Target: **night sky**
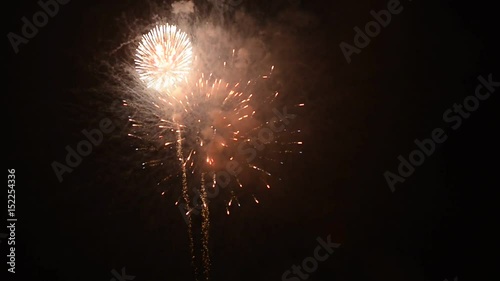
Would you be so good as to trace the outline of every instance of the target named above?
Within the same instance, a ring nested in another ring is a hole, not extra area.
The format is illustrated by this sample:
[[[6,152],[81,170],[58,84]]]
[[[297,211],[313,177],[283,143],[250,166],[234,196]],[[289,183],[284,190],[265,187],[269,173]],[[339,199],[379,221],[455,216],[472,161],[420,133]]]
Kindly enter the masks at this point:
[[[244,36],[258,36],[276,66],[278,79],[284,87],[285,101],[306,103],[293,122],[302,129],[303,153],[288,156],[272,189],[259,192],[259,205],[247,198],[229,217],[216,197],[211,213],[210,249],[212,262],[210,280],[305,280],[292,272],[284,279],[283,274],[312,256],[321,238],[341,245],[306,276],[309,281],[341,281],[364,280],[403,281],[482,280],[495,265],[490,259],[494,238],[490,231],[499,223],[492,206],[498,204],[492,192],[498,187],[498,159],[493,152],[498,146],[498,123],[494,121],[499,87],[459,124],[443,118],[443,114],[475,93],[480,77],[499,82],[497,10],[491,1],[401,1],[402,10],[358,53],[352,54],[348,63],[339,45],[342,41],[354,46],[355,26],[362,28],[374,18],[369,11],[385,9],[390,1],[250,0],[221,2],[225,8],[222,27],[240,32]],[[9,31],[22,36],[23,16],[29,19],[42,8],[34,1],[12,1],[4,4],[7,89],[5,103],[7,115],[3,123],[7,169],[16,169],[16,274],[7,272],[8,239],[0,238],[1,261],[8,280],[67,281],[110,281],[123,267],[133,281],[195,280],[189,252],[186,226],[173,197],[160,195],[150,174],[142,169],[127,135],[127,121],[112,103],[122,98],[103,87],[108,83],[102,63],[134,58],[109,54],[128,38],[134,24],[147,22],[158,7],[170,10],[170,2],[70,0],[27,42],[19,44],[17,54],[9,40]],[[116,126],[81,164],[59,182],[50,163],[64,162],[67,144],[72,147],[85,138],[80,131],[98,128],[102,118],[110,118]],[[404,182],[397,182],[393,193],[384,176],[386,170],[398,174],[399,154],[408,159],[409,153],[418,148],[414,141],[431,138],[435,128],[441,128],[447,137]],[[218,9],[205,1],[196,0],[195,18],[208,21]],[[7,214],[7,197],[5,193],[2,213]]]

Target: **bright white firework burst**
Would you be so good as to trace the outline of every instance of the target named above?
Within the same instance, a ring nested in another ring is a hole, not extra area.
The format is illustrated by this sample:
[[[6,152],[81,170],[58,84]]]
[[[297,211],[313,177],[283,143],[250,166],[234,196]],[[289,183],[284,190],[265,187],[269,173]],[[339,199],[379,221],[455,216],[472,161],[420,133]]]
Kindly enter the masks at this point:
[[[166,24],[157,26],[148,33],[144,35],[137,49],[135,61],[136,69],[142,81],[150,88],[161,90],[167,89],[177,83],[185,80],[191,69],[192,61],[192,46],[187,34],[178,29],[175,25]]]

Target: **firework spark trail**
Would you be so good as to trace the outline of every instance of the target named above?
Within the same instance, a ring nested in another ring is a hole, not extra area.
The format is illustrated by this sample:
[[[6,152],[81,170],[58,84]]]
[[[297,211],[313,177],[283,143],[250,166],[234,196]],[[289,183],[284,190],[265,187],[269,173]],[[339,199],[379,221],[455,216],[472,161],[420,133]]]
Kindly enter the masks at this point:
[[[207,199],[207,194],[205,186],[205,182],[204,178],[206,173],[202,173],[201,176],[201,188],[200,186],[202,205],[203,203],[202,210],[202,215],[203,219],[202,226],[202,232],[203,236],[202,241],[202,255],[203,260],[205,277],[207,281],[209,280],[210,262],[209,248],[208,244],[209,238],[209,230],[210,224],[209,211]]]
[[[182,133],[180,125],[178,123],[176,132],[177,134],[177,156],[180,162],[182,174],[182,196],[187,208],[189,208],[190,202],[190,197],[188,191],[187,177],[186,164],[182,151]],[[195,277],[197,274],[197,267],[195,261],[194,242],[192,230],[192,223],[191,216],[187,214],[187,222],[189,245],[190,245],[191,261],[193,266],[195,270]]]

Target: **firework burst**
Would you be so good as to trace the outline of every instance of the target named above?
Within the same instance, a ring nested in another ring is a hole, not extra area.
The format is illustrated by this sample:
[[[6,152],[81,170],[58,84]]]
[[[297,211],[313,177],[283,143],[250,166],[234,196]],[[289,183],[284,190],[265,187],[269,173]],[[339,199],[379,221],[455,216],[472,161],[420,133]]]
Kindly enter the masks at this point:
[[[130,117],[131,131],[128,135],[138,140],[136,150],[160,157],[142,162],[143,169],[154,168],[166,169],[170,171],[157,182],[164,196],[167,191],[175,195],[175,181],[186,182],[198,178],[197,182],[206,181],[207,192],[214,192],[215,188],[220,187],[217,197],[225,199],[228,215],[232,206],[240,206],[239,197],[246,194],[251,196],[255,203],[259,203],[256,194],[260,188],[269,189],[274,175],[269,170],[283,164],[284,154],[300,151],[301,141],[296,141],[301,131],[284,128],[277,133],[269,128],[284,127],[274,115],[272,105],[279,96],[279,92],[272,90],[267,87],[272,74],[273,66],[268,73],[255,79],[231,83],[215,77],[211,74],[200,74],[198,79],[165,95],[157,95],[156,102],[151,102],[151,115],[143,122],[144,113]],[[191,202],[187,210],[188,214],[201,206],[200,202]],[[178,168],[172,167],[171,162],[174,158],[180,161]],[[199,187],[189,189],[190,194],[201,192]],[[178,201],[187,204],[185,196],[180,195]]]
[[[192,63],[192,46],[187,34],[181,31],[174,25],[165,24],[157,26],[148,33],[142,36],[142,40],[138,46],[135,61],[136,69],[139,74],[141,80],[149,87],[158,90],[163,90],[177,83],[185,80],[190,71]]]
[[[193,214],[201,215],[201,261],[203,265],[205,280],[209,278],[210,259],[208,242],[210,221],[209,203],[213,200],[223,202],[228,216],[232,209],[249,203],[258,204],[258,193],[271,188],[272,182],[278,180],[273,171],[279,170],[287,153],[300,152],[300,130],[293,129],[288,126],[289,120],[284,120],[277,102],[280,97],[273,76],[274,66],[270,66],[265,73],[251,79],[244,79],[238,75],[241,71],[234,50],[228,61],[221,61],[219,65],[211,65],[216,72],[207,72],[193,66],[193,52],[188,35],[171,24],[155,26],[149,33],[143,35],[135,54],[135,69],[139,78],[148,88],[134,87],[133,95],[123,103],[134,112],[129,115],[130,131],[128,135],[135,140],[135,147],[142,157],[142,168],[150,171],[157,181],[158,191],[163,196],[169,195],[177,198],[176,203],[185,215],[193,265],[198,276],[193,228]],[[248,197],[253,201],[240,201]]]

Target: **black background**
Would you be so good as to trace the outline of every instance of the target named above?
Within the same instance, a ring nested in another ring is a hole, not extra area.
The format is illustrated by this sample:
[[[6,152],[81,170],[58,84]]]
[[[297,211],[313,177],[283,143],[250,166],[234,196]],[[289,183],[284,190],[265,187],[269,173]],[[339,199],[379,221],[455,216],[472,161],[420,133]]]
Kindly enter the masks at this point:
[[[312,66],[302,71],[304,90],[298,94],[308,105],[298,118],[304,132],[304,154],[292,159],[283,171],[283,182],[264,195],[259,206],[243,208],[230,217],[214,211],[211,224],[212,280],[281,280],[283,272],[312,254],[319,236],[343,244],[311,275],[308,280],[453,280],[481,280],[493,265],[488,256],[493,247],[491,231],[498,222],[494,212],[497,163],[494,150],[498,144],[497,123],[493,120],[498,90],[455,131],[442,121],[442,112],[474,93],[478,75],[493,74],[493,80],[498,81],[498,33],[497,12],[490,1],[461,2],[457,1],[403,1],[404,10],[348,64],[338,46],[343,41],[352,44],[355,26],[362,26],[371,19],[368,11],[384,9],[387,1],[316,1],[245,1],[241,6],[249,15],[265,22],[294,5],[312,17],[315,23],[297,30],[295,35],[301,43],[297,52],[275,54],[285,62],[295,55]],[[81,130],[97,128],[99,119],[110,115],[102,109],[113,99],[85,90],[98,86],[100,82],[91,65],[101,55],[100,48],[116,45],[117,20],[124,14],[143,16],[146,12],[142,1],[84,1],[72,0],[15,54],[5,36],[7,85],[5,104],[7,111],[3,124],[7,168],[16,168],[16,206],[18,220],[16,230],[16,274],[2,280],[77,280],[111,280],[111,269],[123,268],[137,280],[194,280],[188,249],[185,225],[171,199],[160,198],[148,185],[147,175],[129,173],[134,163],[123,162],[124,140],[120,125],[72,174],[66,174],[62,184],[57,181],[50,164],[65,159],[65,145],[73,146],[82,139]],[[398,154],[406,157],[415,147],[413,140],[427,138],[435,127],[444,128],[449,138],[392,194],[382,174],[387,170],[396,171]],[[5,32],[20,33],[21,17],[33,15],[39,8],[35,1],[12,1],[4,4]],[[4,267],[7,253],[6,239],[0,245]]]

